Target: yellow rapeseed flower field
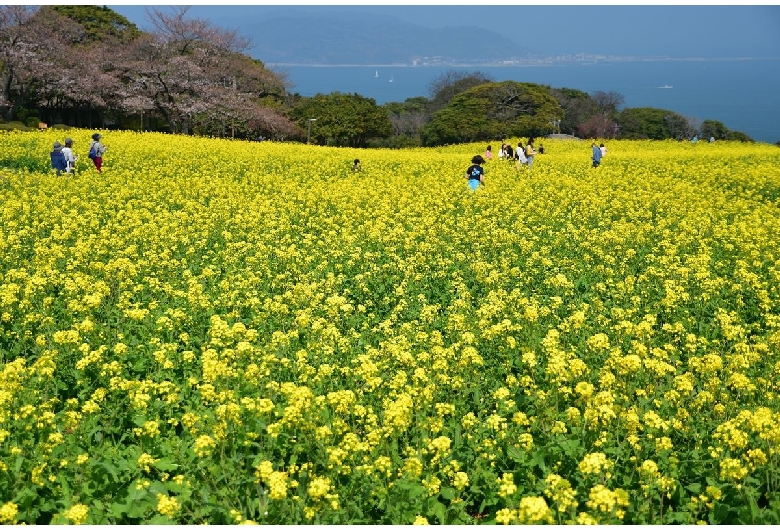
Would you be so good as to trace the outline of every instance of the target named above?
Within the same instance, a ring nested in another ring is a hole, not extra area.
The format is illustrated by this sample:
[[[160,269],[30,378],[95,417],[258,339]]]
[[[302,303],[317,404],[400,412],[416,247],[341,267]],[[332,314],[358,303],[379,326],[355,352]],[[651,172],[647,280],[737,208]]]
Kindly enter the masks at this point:
[[[49,150],[63,132],[3,133],[0,178],[0,523],[341,524],[504,523],[611,524],[779,523],[780,512],[780,149],[767,144],[612,141],[599,169],[590,167],[590,142],[549,140],[531,170],[501,160],[486,163],[486,185],[471,193],[464,177],[472,156],[484,151],[484,144],[401,150],[364,150],[107,131],[103,173],[95,171],[86,155],[92,130],[69,130],[81,159],[75,175],[57,177],[49,167]],[[351,173],[352,159],[361,158],[362,172]]]

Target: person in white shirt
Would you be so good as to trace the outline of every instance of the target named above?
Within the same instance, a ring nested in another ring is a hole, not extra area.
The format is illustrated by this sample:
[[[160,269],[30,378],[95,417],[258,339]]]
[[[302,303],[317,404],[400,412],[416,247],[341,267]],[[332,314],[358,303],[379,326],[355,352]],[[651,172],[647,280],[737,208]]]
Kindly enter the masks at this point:
[[[603,158],[607,153],[607,149],[604,144],[605,143],[601,143],[599,147],[601,151]]]
[[[73,144],[73,140],[70,138],[65,138],[64,142],[65,146],[62,148],[62,152],[65,158],[66,162],[66,166],[65,173],[71,173],[75,171],[75,164],[78,159],[78,155],[75,155],[72,149]]]

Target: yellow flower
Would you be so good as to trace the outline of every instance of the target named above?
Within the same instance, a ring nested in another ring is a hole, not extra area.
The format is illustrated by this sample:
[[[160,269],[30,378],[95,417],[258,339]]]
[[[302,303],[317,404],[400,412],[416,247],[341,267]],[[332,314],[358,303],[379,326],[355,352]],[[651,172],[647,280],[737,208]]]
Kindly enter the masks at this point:
[[[585,504],[591,508],[606,513],[614,512],[618,518],[622,518],[624,511],[619,508],[628,506],[629,502],[628,494],[624,490],[618,489],[613,491],[600,484],[598,484],[589,491],[589,499]]]
[[[437,477],[430,477],[430,479],[423,479],[422,484],[426,489],[429,496],[433,496],[437,495],[440,490],[441,480]]]
[[[86,505],[82,504],[76,504],[64,512],[64,517],[69,520],[74,524],[78,525],[83,524],[86,520],[88,516],[89,509]]]
[[[543,493],[552,500],[557,506],[557,511],[561,512],[565,512],[577,506],[576,494],[569,481],[555,474],[551,474],[546,477],[545,481],[547,486]]]
[[[744,466],[740,460],[732,458],[723,458],[720,462],[720,478],[723,479],[738,482],[745,478],[748,473],[748,469]]]
[[[16,504],[12,502],[8,502],[0,507],[0,523],[5,524],[14,524],[18,513],[18,508]]]
[[[513,495],[517,491],[517,487],[513,481],[513,477],[511,473],[504,473],[500,479],[498,479],[499,488],[498,495],[501,497],[507,497]]]
[[[462,490],[469,485],[469,481],[468,474],[464,472],[460,471],[455,473],[453,480],[453,484],[456,489]]]
[[[157,512],[163,515],[173,518],[180,509],[180,505],[178,501],[175,497],[166,495],[158,492],[157,497]]]
[[[151,472],[151,468],[158,460],[153,458],[152,456],[146,453],[142,453],[138,459],[137,463],[140,469],[147,473]]]
[[[578,468],[583,475],[599,474],[603,472],[607,472],[611,470],[613,466],[612,462],[608,460],[605,454],[600,452],[598,453],[591,453],[585,456],[578,466]]]
[[[580,382],[575,385],[575,391],[578,395],[584,399],[588,398],[594,393],[594,388],[592,384],[588,382]]]
[[[507,525],[513,523],[516,519],[516,512],[507,508],[503,508],[498,510],[496,514],[496,522]]]
[[[540,497],[526,497],[520,500],[518,511],[518,520],[519,524],[553,523],[552,513],[544,499]]]
[[[195,454],[199,457],[203,458],[210,455],[216,447],[216,443],[213,438],[207,435],[201,435],[195,440],[194,449]]]
[[[331,484],[330,479],[323,477],[316,477],[311,480],[307,490],[309,495],[314,499],[318,499],[324,497],[328,493]]]
[[[287,474],[283,471],[272,471],[268,478],[268,497],[276,501],[283,499],[287,496]]]

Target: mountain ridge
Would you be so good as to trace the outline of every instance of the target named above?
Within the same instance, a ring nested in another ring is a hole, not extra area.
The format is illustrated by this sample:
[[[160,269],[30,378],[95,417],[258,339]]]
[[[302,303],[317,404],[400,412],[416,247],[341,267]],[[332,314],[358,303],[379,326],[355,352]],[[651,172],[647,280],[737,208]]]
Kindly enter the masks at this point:
[[[492,61],[515,61],[529,58],[534,55],[514,41],[494,32],[470,25],[430,28],[402,21],[394,17],[362,13],[327,13],[318,16],[287,11],[279,11],[264,21],[261,29],[253,31],[245,30],[254,44],[248,53],[268,64],[294,64],[314,66],[404,64],[412,65],[419,64],[465,62],[478,63]]]

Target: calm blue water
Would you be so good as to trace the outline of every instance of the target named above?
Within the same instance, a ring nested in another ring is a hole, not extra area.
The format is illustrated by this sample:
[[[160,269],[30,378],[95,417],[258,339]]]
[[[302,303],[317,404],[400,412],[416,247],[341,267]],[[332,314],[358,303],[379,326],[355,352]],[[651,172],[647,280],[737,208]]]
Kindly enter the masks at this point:
[[[673,111],[691,118],[718,120],[731,130],[741,131],[758,141],[774,143],[780,140],[780,59],[756,60],[644,61],[546,66],[484,67],[456,68],[468,72],[479,71],[489,75],[496,81],[511,80],[544,84],[557,88],[564,87],[578,89],[588,93],[600,90],[605,92],[614,91],[624,95],[624,107],[652,107]],[[357,66],[317,67],[295,66],[271,66],[274,70],[285,73],[294,86],[291,90],[305,96],[331,92],[356,93],[375,99],[378,104],[403,101],[408,97],[429,96],[428,89],[430,82],[451,67]],[[673,88],[658,88],[667,85]]]

